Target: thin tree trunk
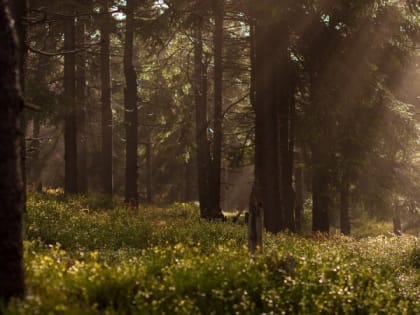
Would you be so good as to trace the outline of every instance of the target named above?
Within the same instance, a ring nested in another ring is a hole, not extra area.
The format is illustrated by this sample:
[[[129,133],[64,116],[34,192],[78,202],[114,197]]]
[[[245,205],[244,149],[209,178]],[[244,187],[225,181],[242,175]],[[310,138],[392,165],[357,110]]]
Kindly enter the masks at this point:
[[[197,17],[197,23],[195,27],[194,54],[194,62],[195,66],[194,77],[194,86],[196,113],[196,135],[197,157],[198,181],[198,185],[200,208],[200,213],[202,218],[210,218],[209,199],[210,194],[209,187],[209,171],[210,167],[209,162],[209,142],[207,136],[207,79],[206,68],[203,62],[203,49],[202,28],[203,24],[202,17]]]
[[[110,61],[110,24],[108,12],[109,8],[109,1],[105,0],[103,9],[104,13],[103,20],[101,26],[101,81],[102,119],[101,123],[102,127],[102,179],[101,183],[102,187],[102,192],[112,197],[113,191],[113,126],[111,97],[111,84]],[[131,26],[127,19],[127,28]],[[127,68],[124,72],[128,73],[131,71]],[[128,47],[126,42],[126,49],[133,49]]]
[[[152,141],[151,136],[149,133],[148,141],[146,145],[146,199],[148,204],[151,204],[153,201],[153,182],[152,161]]]
[[[8,7],[4,1],[0,1],[0,51],[0,169],[0,300],[7,303],[11,297],[24,297],[24,276],[22,254],[22,221],[25,195],[24,190],[22,160],[22,144],[23,132],[21,123],[23,108],[23,101],[20,89],[19,72],[19,62],[16,57],[18,50],[18,43],[14,41],[15,37],[12,20]]]
[[[86,81],[86,53],[83,50],[76,55],[76,97],[78,106],[77,111],[78,141],[78,192],[86,195],[88,191],[87,150],[86,109],[87,88]],[[86,23],[81,19],[77,24],[76,30],[77,40],[79,48],[83,48],[85,44]]]
[[[38,115],[35,115],[33,122],[32,138],[31,147],[32,152],[30,168],[30,173],[28,170],[29,180],[31,184],[36,183],[36,184],[39,182],[41,173],[40,162],[40,135],[41,127],[40,120]]]
[[[295,173],[295,222],[296,232],[301,232],[302,228],[303,211],[304,203],[304,189],[303,172],[303,168],[300,166],[296,168]]]
[[[133,62],[134,25],[134,20],[135,0],[127,0],[126,34],[125,41],[124,64],[124,71],[126,80],[125,99],[125,117],[126,139],[126,170],[125,202],[136,209],[138,206],[138,164],[137,159],[138,133],[138,116],[137,103],[138,99],[137,94],[137,76]]]
[[[64,136],[65,148],[65,193],[74,194],[78,193],[78,189],[77,148],[77,140],[76,95],[76,58],[75,54],[71,53],[64,56],[64,100],[66,109],[65,116]],[[71,51],[75,50],[75,19],[71,17],[65,19],[64,24],[64,47],[65,51]]]
[[[223,216],[220,205],[221,191],[221,169],[222,149],[223,133],[222,128],[223,84],[223,61],[222,57],[223,51],[223,27],[224,5],[223,0],[213,0],[213,9],[215,22],[213,43],[214,45],[214,133],[213,150],[211,160],[211,172],[209,176],[211,180],[210,185],[210,205],[209,205],[212,218],[222,218]]]

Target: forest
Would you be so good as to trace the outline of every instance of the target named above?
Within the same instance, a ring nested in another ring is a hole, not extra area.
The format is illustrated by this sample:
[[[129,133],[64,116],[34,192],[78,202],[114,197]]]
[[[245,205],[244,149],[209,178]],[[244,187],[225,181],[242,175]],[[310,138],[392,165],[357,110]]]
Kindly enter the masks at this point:
[[[0,0],[0,314],[420,314],[420,0]]]

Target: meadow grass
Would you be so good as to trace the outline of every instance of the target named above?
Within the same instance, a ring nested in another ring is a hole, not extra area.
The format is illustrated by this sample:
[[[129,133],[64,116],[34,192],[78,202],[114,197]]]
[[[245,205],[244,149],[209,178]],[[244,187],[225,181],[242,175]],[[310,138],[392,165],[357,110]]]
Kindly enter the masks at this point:
[[[25,248],[25,264],[27,295],[26,300],[12,303],[2,311],[6,314],[420,314],[420,253],[418,239],[412,236],[396,237],[382,235],[359,238],[351,238],[338,235],[304,237],[286,234],[264,235],[264,251],[254,256],[247,251],[247,235],[245,225],[226,222],[208,222],[199,219],[197,205],[180,203],[166,207],[143,207],[134,213],[117,200],[111,205],[97,196],[68,198],[58,196],[30,195],[26,217]]]

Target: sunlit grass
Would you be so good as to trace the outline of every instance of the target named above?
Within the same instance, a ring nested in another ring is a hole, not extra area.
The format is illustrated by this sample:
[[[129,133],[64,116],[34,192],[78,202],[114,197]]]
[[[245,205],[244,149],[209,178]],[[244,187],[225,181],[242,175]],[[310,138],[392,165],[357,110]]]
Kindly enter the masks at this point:
[[[284,234],[265,236],[264,252],[253,257],[246,249],[247,235],[245,225],[223,222],[208,222],[199,220],[197,204],[177,204],[167,208],[143,207],[134,214],[117,201],[114,208],[103,210],[91,205],[95,210],[84,211],[88,205],[84,198],[74,198],[63,201],[56,197],[30,196],[27,218],[25,249],[25,269],[28,287],[26,300],[10,306],[5,314],[257,314],[321,314],[418,314],[420,310],[419,244],[417,238],[409,236],[403,237],[379,236],[356,239],[338,235],[302,237]]]

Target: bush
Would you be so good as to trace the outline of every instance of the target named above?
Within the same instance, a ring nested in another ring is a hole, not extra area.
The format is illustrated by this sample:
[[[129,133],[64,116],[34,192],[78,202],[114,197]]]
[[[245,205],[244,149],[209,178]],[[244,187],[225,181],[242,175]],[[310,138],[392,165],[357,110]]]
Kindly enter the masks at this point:
[[[141,208],[138,215],[130,213],[120,206],[111,210],[85,213],[76,207],[77,201],[60,202],[53,198],[32,197],[29,202],[25,250],[25,268],[29,296],[22,302],[13,303],[2,313],[9,314],[242,314],[415,314],[420,313],[419,294],[418,246],[416,238],[402,237],[371,237],[358,240],[340,236],[327,237],[321,236],[306,238],[290,235],[265,235],[264,252],[253,257],[246,249],[246,227],[235,224],[200,221],[196,206],[177,204],[167,208]]]

